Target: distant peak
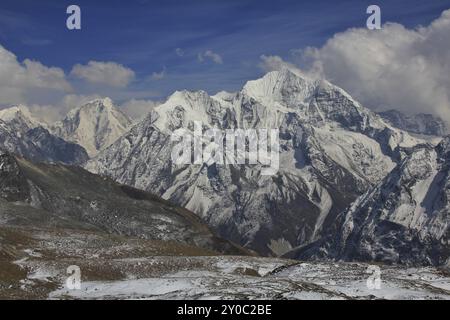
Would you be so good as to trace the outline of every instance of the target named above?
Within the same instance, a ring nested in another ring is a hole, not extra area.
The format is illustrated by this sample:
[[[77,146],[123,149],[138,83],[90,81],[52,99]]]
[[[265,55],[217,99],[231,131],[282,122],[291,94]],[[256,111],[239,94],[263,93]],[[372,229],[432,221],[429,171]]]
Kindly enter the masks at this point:
[[[108,110],[116,109],[113,102],[110,98],[106,97],[104,98],[99,98],[88,101],[88,102],[81,105],[72,109],[68,112],[67,117],[71,118],[83,111],[84,112],[89,110],[89,112],[93,111],[97,112],[104,107],[107,111]]]
[[[15,121],[18,121],[22,123],[31,128],[42,124],[38,120],[34,118],[27,106],[20,104],[4,109],[0,110],[0,119],[8,123]]]
[[[114,105],[112,100],[110,98],[106,97],[106,98],[101,99],[101,102],[104,106],[111,107]]]
[[[250,81],[245,84],[242,91],[244,94],[262,102],[271,103],[278,101],[296,101],[300,103],[309,99],[317,86],[317,81],[304,75],[299,71],[295,71],[284,67],[282,70],[269,72],[259,79]]]
[[[220,99],[226,101],[230,101],[235,97],[236,93],[229,92],[225,91],[218,91],[213,97],[217,99]]]
[[[300,78],[308,80],[312,80],[314,79],[310,76],[306,74],[299,69],[292,68],[286,67],[282,67],[281,69],[268,72],[263,78],[266,77],[290,78]]]
[[[102,105],[106,107],[110,107],[110,108],[114,106],[113,100],[108,97],[104,97],[106,98],[98,98],[90,101],[83,106],[92,105]]]
[[[17,105],[11,106],[11,107],[0,110],[0,114],[14,114],[21,113],[25,115],[30,115],[30,113],[29,109],[25,105],[19,104]]]
[[[210,98],[207,92],[202,90],[197,91],[193,91],[183,90],[181,91],[176,91],[171,95],[169,97],[166,102],[166,103],[175,104],[191,103],[195,102],[204,101]]]

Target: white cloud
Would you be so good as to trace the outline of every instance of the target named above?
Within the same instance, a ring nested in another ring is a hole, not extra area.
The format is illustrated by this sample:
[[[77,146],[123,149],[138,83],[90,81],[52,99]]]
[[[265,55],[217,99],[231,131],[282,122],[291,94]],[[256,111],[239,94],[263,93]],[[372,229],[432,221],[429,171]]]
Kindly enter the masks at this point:
[[[113,62],[109,62],[89,61],[87,65],[76,64],[72,69],[71,75],[89,82],[90,83],[107,85],[113,87],[126,87],[135,77],[134,71],[120,64]]]
[[[218,54],[210,50],[208,50],[203,53],[199,53],[197,57],[199,62],[204,62],[207,58],[217,64],[223,64],[223,60],[221,56]]]
[[[123,112],[133,119],[137,120],[143,117],[149,113],[153,108],[160,104],[160,102],[149,100],[142,100],[132,99],[122,104],[121,109]]]
[[[98,87],[99,94],[83,94],[84,91],[74,84],[75,90],[69,82],[63,70],[55,67],[48,67],[39,62],[27,59],[22,62],[18,61],[15,55],[0,45],[0,109],[17,104],[24,104],[37,119],[49,124],[61,119],[72,109],[80,106],[92,100],[111,95],[117,99],[125,100],[124,111],[132,117],[137,118],[148,113],[158,103],[150,100],[137,100],[133,99],[142,96],[148,97],[152,94],[160,96],[160,92],[154,92],[150,90],[134,91],[119,88],[127,85],[135,76],[133,71],[113,62],[100,62],[92,61],[85,65],[75,65],[72,69],[71,75],[85,80],[91,83],[106,84],[112,87]],[[151,76],[155,79],[162,79],[166,74],[165,68],[160,72],[156,72]]]
[[[450,10],[447,10],[427,27],[422,27],[412,30],[395,23],[389,23],[384,25],[381,30],[351,29],[337,34],[326,42],[322,48],[310,48],[294,52],[296,62],[304,66],[313,72],[318,72],[332,82],[342,87],[368,107],[376,109],[386,109],[393,108],[409,114],[422,112],[435,114],[450,122]]]
[[[166,76],[166,68],[164,67],[162,71],[158,72],[153,72],[151,76],[151,79],[154,80],[161,80],[165,78]]]
[[[283,69],[298,70],[299,70],[297,66],[296,66],[292,63],[285,61],[280,57],[275,55],[276,56],[271,56],[261,55],[260,57],[262,61],[259,65],[260,68],[266,72],[275,71],[279,71]]]
[[[184,50],[183,50],[180,48],[176,48],[175,51],[176,54],[180,57],[184,56]]]
[[[51,124],[59,120],[63,117],[63,114],[61,108],[57,106],[53,105],[49,105],[31,104],[32,105],[27,105],[28,108],[33,117],[37,119],[42,123]]]
[[[43,90],[47,91],[49,90],[54,91],[67,92],[72,90],[70,84],[66,81],[64,71],[59,68],[45,66],[39,62],[27,59],[20,63],[15,55],[0,45],[0,104],[7,104],[26,103],[30,98],[30,93]]]

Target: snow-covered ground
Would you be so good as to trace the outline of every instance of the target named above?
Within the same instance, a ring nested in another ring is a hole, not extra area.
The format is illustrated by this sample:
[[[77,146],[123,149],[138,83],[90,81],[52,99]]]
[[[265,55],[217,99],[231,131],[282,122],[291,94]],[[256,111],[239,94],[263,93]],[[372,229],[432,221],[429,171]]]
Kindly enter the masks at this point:
[[[72,290],[62,287],[50,293],[48,298],[55,299],[65,298],[86,299],[353,299],[450,299],[450,278],[448,273],[432,268],[410,268],[379,266],[381,282],[379,289],[371,285],[370,278],[374,273],[368,271],[369,265],[357,263],[303,263],[280,259],[222,256],[224,257],[155,257],[138,260],[143,271],[145,263],[155,265],[172,263],[178,267],[158,277],[145,277],[137,279],[130,274],[124,279],[109,281],[90,281],[82,282],[81,290]],[[129,263],[138,263],[134,260]]]

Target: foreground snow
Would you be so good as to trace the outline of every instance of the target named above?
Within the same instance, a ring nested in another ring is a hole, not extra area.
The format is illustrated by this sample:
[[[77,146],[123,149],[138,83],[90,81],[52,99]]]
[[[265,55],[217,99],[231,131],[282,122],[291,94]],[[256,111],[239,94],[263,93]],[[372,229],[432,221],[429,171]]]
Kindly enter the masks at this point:
[[[80,290],[71,290],[61,288],[50,293],[49,297],[53,299],[67,298],[86,299],[349,299],[353,298],[364,299],[450,299],[450,279],[447,273],[431,268],[406,268],[381,266],[381,285],[379,289],[370,289],[367,285],[367,280],[371,274],[367,273],[368,264],[350,263],[296,263],[290,260],[246,257],[152,257],[128,262],[138,264],[143,269],[145,264],[155,265],[170,263],[170,260],[179,267],[159,277],[148,277],[136,279],[130,274],[128,279],[112,281],[84,281]]]

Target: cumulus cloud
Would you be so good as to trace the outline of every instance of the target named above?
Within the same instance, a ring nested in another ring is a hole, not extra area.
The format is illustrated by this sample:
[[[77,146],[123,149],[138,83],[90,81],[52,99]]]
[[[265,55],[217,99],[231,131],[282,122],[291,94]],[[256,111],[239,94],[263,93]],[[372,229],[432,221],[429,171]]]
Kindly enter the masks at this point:
[[[76,64],[72,69],[70,74],[76,77],[84,80],[90,83],[97,84],[105,85],[113,87],[126,87],[135,77],[134,71],[118,63],[112,62],[89,61],[87,65]]]
[[[218,54],[210,50],[208,50],[203,53],[199,53],[197,57],[199,62],[204,62],[207,58],[217,64],[223,64],[223,60],[221,56]]]
[[[64,71],[59,68],[45,66],[39,62],[27,59],[20,63],[14,54],[0,46],[0,104],[6,104],[25,103],[29,98],[30,91],[36,92],[36,90],[55,91],[71,91],[71,85],[66,81]]]
[[[161,103],[157,101],[132,99],[122,104],[121,109],[121,110],[131,118],[137,120],[147,115],[152,109],[160,104]]]
[[[428,26],[414,29],[408,29],[397,23],[386,23],[381,30],[372,30],[356,28],[337,34],[326,42],[322,48],[310,48],[294,51],[295,62],[311,72],[318,73],[346,90],[365,105],[378,110],[393,108],[409,114],[422,112],[436,114],[450,123],[450,10],[447,10],[437,19]]]
[[[0,45],[0,109],[9,107],[13,105],[22,104],[26,105],[34,117],[45,123],[50,124],[62,119],[68,111],[95,99],[99,99],[111,93],[122,100],[128,100],[123,105],[123,111],[133,118],[140,118],[160,103],[149,100],[128,99],[144,94],[144,92],[131,91],[127,88],[122,90],[117,88],[125,87],[134,79],[135,75],[133,71],[119,64],[112,62],[103,62],[91,61],[86,65],[75,65],[72,69],[71,76],[83,79],[91,83],[108,85],[104,88],[98,87],[102,94],[92,93],[87,93],[74,82],[70,83],[64,71],[60,68],[46,66],[39,62],[27,59],[20,62],[14,54]],[[152,74],[152,79],[161,79],[166,76],[166,68],[161,71]],[[145,89],[145,96],[149,95],[151,91]]]

